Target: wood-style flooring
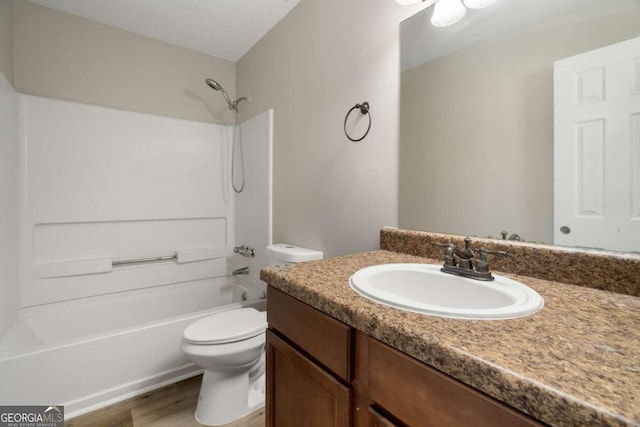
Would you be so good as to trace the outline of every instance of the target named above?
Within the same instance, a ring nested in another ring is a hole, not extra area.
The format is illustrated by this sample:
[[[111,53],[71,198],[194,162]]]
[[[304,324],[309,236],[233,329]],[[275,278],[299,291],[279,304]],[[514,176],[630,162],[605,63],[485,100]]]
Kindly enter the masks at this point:
[[[202,376],[200,375],[195,377],[161,388],[69,420],[64,423],[66,427],[197,427],[203,426],[196,421],[193,414],[196,407]],[[225,427],[265,427],[265,421],[264,408],[235,422],[226,425]]]

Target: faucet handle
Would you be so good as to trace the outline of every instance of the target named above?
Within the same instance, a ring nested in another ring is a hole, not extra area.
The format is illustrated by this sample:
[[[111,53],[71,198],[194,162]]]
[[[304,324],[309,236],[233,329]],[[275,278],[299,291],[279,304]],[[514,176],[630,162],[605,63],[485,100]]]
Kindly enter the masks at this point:
[[[503,258],[512,256],[507,252],[505,251],[494,251],[486,249],[481,247],[478,250],[480,257],[484,257],[486,253],[487,254],[490,254],[499,258]]]
[[[455,266],[456,262],[454,256],[454,254],[457,248],[451,241],[446,244],[435,242],[430,242],[431,244],[445,248],[443,259],[444,265],[451,266]]]
[[[448,248],[449,247],[454,247],[455,245],[451,242],[446,243],[434,242],[428,242],[432,245]]]
[[[490,254],[494,256],[502,258],[511,256],[507,252],[501,251],[492,251],[481,247],[478,250],[478,257],[476,262],[476,266],[475,270],[480,273],[490,274],[489,264],[486,257],[487,254]]]

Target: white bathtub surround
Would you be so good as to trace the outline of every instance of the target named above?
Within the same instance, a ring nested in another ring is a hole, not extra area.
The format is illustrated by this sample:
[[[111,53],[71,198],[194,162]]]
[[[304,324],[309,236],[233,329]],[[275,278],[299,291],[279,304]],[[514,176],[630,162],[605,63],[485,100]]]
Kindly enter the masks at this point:
[[[238,282],[259,292],[266,291],[266,284],[259,279],[259,270],[268,264],[265,252],[266,246],[272,244],[272,180],[273,110],[269,110],[242,123],[241,130],[243,141],[245,171],[245,188],[243,192],[235,195],[235,237],[237,245],[245,245],[255,250],[255,255],[252,259],[236,255],[230,259],[230,269],[233,270],[248,266],[251,274],[237,276]]]
[[[10,326],[19,306],[18,281],[18,215],[19,197],[17,181],[18,177],[17,159],[18,153],[18,94],[4,76],[0,72],[0,213],[0,333],[1,337]]]
[[[172,255],[181,250],[206,249],[226,249],[230,255],[233,245],[233,201],[228,184],[229,153],[231,131],[230,127],[116,110],[95,106],[22,95],[21,170],[22,191],[25,197],[21,215],[24,219],[21,229],[21,303],[23,307],[96,295],[226,275],[225,257],[190,263],[169,262],[120,267],[104,272],[105,260],[119,261]]]
[[[235,245],[235,198],[230,186],[231,127],[155,116],[13,93],[18,114],[11,123],[16,126],[12,186],[0,182],[1,201],[16,207],[15,215],[1,218],[15,222],[10,230],[20,229],[13,243],[2,240],[0,249],[14,255],[14,281],[2,279],[1,321],[7,320],[0,342],[0,403],[37,404],[50,401],[65,405],[67,419],[201,372],[178,350],[184,327],[213,312],[257,304],[264,310],[264,301],[256,300],[262,285],[238,286],[238,276],[231,276],[230,256]],[[271,112],[259,127],[244,135],[246,153],[255,145],[250,139],[263,131],[271,141]],[[271,233],[264,221],[243,236],[250,243],[266,240]],[[0,134],[3,151],[12,152],[8,132]],[[159,257],[164,259],[127,265],[120,262]],[[262,201],[260,194],[249,192],[245,194]],[[261,157],[267,169],[270,156]],[[2,163],[1,173],[12,171]],[[256,274],[262,265],[251,265]]]

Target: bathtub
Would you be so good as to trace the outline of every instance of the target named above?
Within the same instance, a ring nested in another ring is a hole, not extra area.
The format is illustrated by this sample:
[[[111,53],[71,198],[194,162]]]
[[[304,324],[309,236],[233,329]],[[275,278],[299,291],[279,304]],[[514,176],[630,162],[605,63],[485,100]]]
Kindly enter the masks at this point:
[[[119,294],[26,309],[22,311],[0,344],[0,405],[14,404],[25,405],[65,405],[65,419],[71,418],[133,396],[198,374],[202,371],[189,361],[178,349],[184,328],[195,320],[219,311],[250,306],[264,311],[267,304],[252,290],[230,282],[234,278],[224,277]]]

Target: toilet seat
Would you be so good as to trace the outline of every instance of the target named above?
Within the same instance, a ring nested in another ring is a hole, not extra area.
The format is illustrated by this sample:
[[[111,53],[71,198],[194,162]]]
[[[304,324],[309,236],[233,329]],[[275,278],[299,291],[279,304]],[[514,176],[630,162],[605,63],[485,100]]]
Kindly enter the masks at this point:
[[[183,337],[185,341],[192,344],[211,345],[230,343],[248,339],[264,333],[267,326],[266,317],[266,313],[258,311],[252,308],[244,308],[238,309],[228,310],[211,315],[197,321],[190,325],[184,330]]]

